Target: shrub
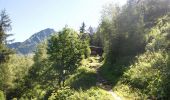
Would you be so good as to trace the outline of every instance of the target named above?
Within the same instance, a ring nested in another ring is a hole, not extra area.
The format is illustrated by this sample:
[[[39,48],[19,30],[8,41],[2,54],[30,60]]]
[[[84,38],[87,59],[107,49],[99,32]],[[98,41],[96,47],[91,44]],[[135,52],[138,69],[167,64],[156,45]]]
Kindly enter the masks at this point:
[[[3,91],[0,91],[0,100],[5,100],[5,97]]]
[[[169,82],[170,75],[169,77],[169,75],[170,69],[168,64],[168,60],[169,58],[167,53],[166,52],[162,52],[158,51],[160,52],[147,52],[144,54],[138,57],[137,61],[133,64],[131,65],[129,70],[126,71],[121,79],[114,89],[119,92],[124,91],[132,93],[128,90],[122,90],[120,85],[125,85],[132,90],[134,90],[136,93],[136,90],[141,91],[139,92],[143,95],[140,95],[141,98],[145,97],[145,95],[146,93],[148,97],[155,98],[168,99],[168,90],[170,90],[169,86],[170,85],[165,83]]]
[[[29,90],[25,92],[21,98],[22,99],[23,98],[25,100],[25,99],[29,99],[42,100],[44,97],[46,93],[46,91],[42,89],[43,88],[39,85],[36,85],[34,88]]]
[[[112,99],[113,97],[109,94],[107,94],[109,93],[103,90],[95,87],[94,87],[86,91],[84,91],[81,89],[77,91],[72,90],[68,87],[66,87],[61,89],[60,89],[53,93],[52,94],[48,99],[49,100],[114,100]]]
[[[108,93],[108,92],[104,90],[94,87],[86,91],[80,90],[74,93],[74,95],[71,95],[69,98],[69,100],[114,100],[112,99],[113,97],[109,94]]]
[[[72,91],[69,87],[62,87],[62,88],[57,90],[56,92],[52,93],[52,95],[47,99],[50,100],[71,100],[69,98],[72,94],[73,96],[74,91],[73,93],[73,89]]]

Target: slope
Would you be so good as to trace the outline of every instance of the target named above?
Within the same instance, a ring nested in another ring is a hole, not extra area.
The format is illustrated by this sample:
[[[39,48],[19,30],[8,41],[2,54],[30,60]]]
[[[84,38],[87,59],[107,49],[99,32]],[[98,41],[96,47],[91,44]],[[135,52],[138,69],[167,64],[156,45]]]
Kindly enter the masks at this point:
[[[19,54],[26,54],[33,53],[33,52],[35,49],[37,45],[38,44],[45,40],[46,39],[51,35],[56,32],[55,31],[54,29],[46,28],[48,29],[41,30],[41,31],[34,34],[28,39],[23,42],[16,42],[8,45],[8,47],[13,49]]]

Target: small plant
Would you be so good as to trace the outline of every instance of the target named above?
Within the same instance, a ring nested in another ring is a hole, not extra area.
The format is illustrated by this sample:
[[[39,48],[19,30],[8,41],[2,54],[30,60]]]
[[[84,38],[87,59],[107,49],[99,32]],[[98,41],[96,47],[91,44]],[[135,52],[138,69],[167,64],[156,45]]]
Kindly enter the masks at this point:
[[[169,92],[168,92],[170,88],[169,84],[167,84],[169,81],[170,76],[169,75],[169,71],[170,71],[168,63],[168,54],[166,54],[162,52],[146,52],[146,53],[139,56],[136,62],[129,67],[131,68],[124,72],[123,76],[121,78],[114,88],[115,91],[126,97],[126,96],[134,98],[132,97],[134,96],[140,98],[148,98],[166,99],[170,98],[168,97]]]
[[[5,100],[5,97],[3,92],[1,90],[0,92],[0,100]]]
[[[73,96],[74,91],[72,90],[68,87],[62,87],[62,88],[57,90],[56,92],[52,93],[52,95],[47,99],[50,100],[69,100],[69,98],[72,94]]]

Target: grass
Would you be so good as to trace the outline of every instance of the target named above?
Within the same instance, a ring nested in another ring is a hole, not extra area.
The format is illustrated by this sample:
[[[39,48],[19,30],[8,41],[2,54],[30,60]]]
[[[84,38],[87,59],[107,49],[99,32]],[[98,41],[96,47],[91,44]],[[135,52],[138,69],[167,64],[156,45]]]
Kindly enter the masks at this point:
[[[143,94],[139,89],[134,88],[127,84],[124,84],[118,83],[113,89],[114,92],[118,95],[122,97],[123,97],[124,100],[142,100],[140,99],[145,100],[147,99],[147,95]]]
[[[117,85],[117,83],[123,74],[126,69],[125,68],[123,65],[115,65],[117,64],[112,65],[108,63],[104,63],[99,69],[99,73],[103,76],[102,77],[108,81],[108,83],[114,86],[116,83]]]
[[[107,92],[109,91],[106,91],[96,86],[97,78],[97,76],[96,69],[100,67],[99,58],[100,57],[91,57],[87,59],[83,59],[81,62],[81,65],[73,75],[69,75],[71,76],[66,80],[66,85],[71,88],[63,89],[57,94],[57,92],[54,92],[53,95],[50,100],[52,100],[56,99],[55,96],[57,97],[64,98],[66,100],[113,100],[113,99],[112,95]],[[60,97],[61,96],[63,97]]]
[[[108,92],[97,87],[91,87],[93,88],[88,89],[90,90],[84,91],[80,89],[80,90],[75,92],[74,95],[73,94],[70,98],[70,100],[114,100],[112,96],[110,96],[112,95],[108,93]]]
[[[52,93],[52,95],[47,99],[50,100],[114,100],[111,94],[108,93],[108,92],[101,89],[97,87],[93,87],[87,90],[83,90],[81,89],[77,90],[71,89],[69,87],[65,87]]]
[[[5,100],[5,98],[4,94],[0,89],[0,100]]]
[[[69,80],[68,81],[70,87],[71,85],[71,88],[77,89],[81,89],[86,90],[90,88],[91,88],[91,87],[96,85],[96,73],[92,70],[89,69],[91,68],[81,67],[82,68],[78,69],[77,73],[73,75],[72,74]]]
[[[96,63],[95,57],[91,57],[87,59],[83,59],[81,62],[81,65],[72,76],[71,74],[70,76],[66,81],[67,86],[69,86],[74,89],[78,89],[76,90],[81,89],[86,90],[96,85],[96,80],[97,82],[96,77],[97,77],[96,74],[96,69],[93,67],[92,69],[91,64]]]
[[[152,99],[168,99],[169,93],[169,85],[165,83],[169,82],[169,78],[168,73],[169,73],[168,62],[168,58],[166,54],[161,52],[147,52],[137,57],[137,60],[128,67],[130,68],[123,72],[123,74],[119,79],[115,85],[113,87],[113,91],[114,91],[119,95],[125,98],[125,100],[145,100],[149,98]]]

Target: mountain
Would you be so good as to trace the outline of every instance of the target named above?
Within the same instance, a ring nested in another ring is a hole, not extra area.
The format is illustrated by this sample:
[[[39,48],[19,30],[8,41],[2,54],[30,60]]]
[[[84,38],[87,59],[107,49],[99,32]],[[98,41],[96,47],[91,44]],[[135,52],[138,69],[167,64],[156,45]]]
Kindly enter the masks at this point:
[[[41,31],[34,34],[28,39],[23,42],[17,42],[9,44],[8,45],[9,48],[13,49],[19,54],[28,54],[33,52],[36,48],[37,44],[41,43],[43,41],[48,38],[48,37],[54,33],[55,33],[55,30],[54,29],[46,28],[48,29],[41,30]]]

